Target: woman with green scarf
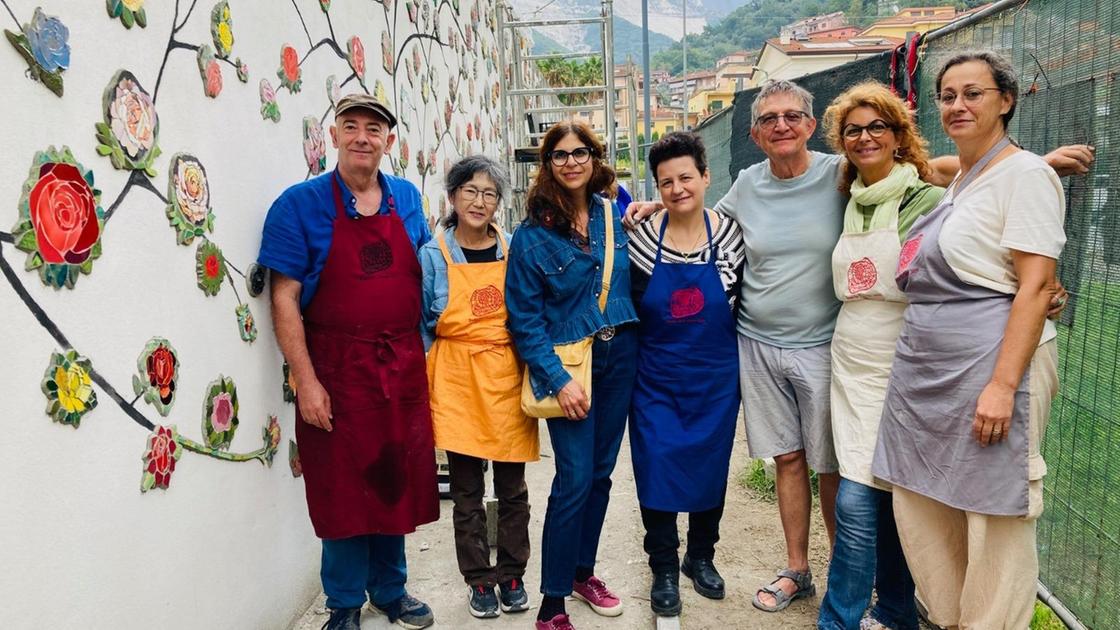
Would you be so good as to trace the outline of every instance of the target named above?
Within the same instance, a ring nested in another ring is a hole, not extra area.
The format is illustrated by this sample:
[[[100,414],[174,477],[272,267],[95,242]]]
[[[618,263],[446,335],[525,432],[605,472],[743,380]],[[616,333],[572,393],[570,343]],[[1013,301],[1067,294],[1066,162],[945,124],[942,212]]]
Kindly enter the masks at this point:
[[[847,157],[839,188],[851,196],[844,215],[844,229],[832,256],[834,289],[842,303],[832,343],[831,414],[834,440],[841,478],[836,503],[836,537],[827,590],[820,609],[818,628],[828,630],[858,630],[875,586],[879,599],[866,628],[918,629],[913,582],[904,558],[893,517],[890,487],[872,476],[871,465],[887,384],[906,301],[894,278],[904,238],[915,219],[933,209],[944,190],[921,181],[929,172],[928,152],[906,105],[882,84],[866,81],[837,96],[823,115],[827,139],[833,149]]]

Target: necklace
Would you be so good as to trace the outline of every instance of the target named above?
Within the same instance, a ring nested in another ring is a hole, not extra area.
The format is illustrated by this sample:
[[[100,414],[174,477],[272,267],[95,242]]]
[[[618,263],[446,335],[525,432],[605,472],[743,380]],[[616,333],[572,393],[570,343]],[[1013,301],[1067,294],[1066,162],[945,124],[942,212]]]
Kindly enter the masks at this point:
[[[679,241],[671,232],[671,225],[666,230],[666,236],[669,238],[671,246],[687,261],[691,260],[694,257],[699,256],[702,250],[698,248],[701,240],[705,236],[705,231],[698,232],[690,247],[686,248],[682,248]],[[669,220],[666,215],[665,221]]]

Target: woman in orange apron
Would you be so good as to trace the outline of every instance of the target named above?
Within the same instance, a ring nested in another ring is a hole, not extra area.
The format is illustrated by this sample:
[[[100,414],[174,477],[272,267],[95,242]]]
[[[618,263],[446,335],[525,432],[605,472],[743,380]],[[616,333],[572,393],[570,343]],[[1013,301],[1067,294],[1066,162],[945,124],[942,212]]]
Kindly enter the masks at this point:
[[[474,617],[487,618],[528,609],[528,599],[522,581],[529,555],[529,507],[524,462],[539,460],[537,420],[527,418],[521,410],[522,367],[515,353],[506,324],[504,292],[508,238],[492,221],[509,179],[497,162],[484,156],[470,156],[457,163],[447,174],[446,188],[454,209],[444,221],[445,230],[420,250],[423,278],[422,331],[428,351],[428,372],[435,444],[448,454],[457,558],[461,573],[469,586],[468,609]],[[499,502],[497,566],[491,566],[484,505],[484,461],[493,461],[494,490]]]

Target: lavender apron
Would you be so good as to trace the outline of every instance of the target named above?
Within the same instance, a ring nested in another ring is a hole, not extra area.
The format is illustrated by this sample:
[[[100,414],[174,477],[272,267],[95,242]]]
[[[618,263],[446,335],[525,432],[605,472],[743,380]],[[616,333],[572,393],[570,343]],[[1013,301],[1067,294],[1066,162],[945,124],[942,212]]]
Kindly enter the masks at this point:
[[[962,282],[948,264],[938,244],[943,223],[953,211],[953,200],[948,192],[936,208],[916,221],[901,252],[896,280],[909,301],[896,349],[871,470],[876,477],[961,510],[992,515],[1026,515],[1028,511],[1028,476],[1029,368],[1016,389],[1010,430],[1005,440],[982,449],[971,433],[978,398],[992,377],[1014,296]],[[1009,142],[1006,137],[989,150],[960,181],[952,197],[961,198],[974,179]]]

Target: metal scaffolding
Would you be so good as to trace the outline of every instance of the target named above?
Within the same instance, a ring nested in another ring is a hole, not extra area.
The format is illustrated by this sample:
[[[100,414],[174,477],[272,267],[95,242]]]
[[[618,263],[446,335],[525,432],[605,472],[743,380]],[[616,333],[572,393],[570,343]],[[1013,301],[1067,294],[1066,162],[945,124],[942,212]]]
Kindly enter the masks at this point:
[[[613,54],[613,0],[602,0],[598,16],[557,19],[518,19],[512,9],[510,0],[498,0],[497,9],[502,67],[500,87],[501,114],[506,144],[505,157],[512,184],[512,198],[506,222],[509,228],[524,214],[524,198],[539,162],[538,142],[552,124],[571,117],[602,122],[593,131],[602,138],[607,150],[606,162],[616,166],[620,150],[630,156],[631,164],[635,164],[637,156],[636,106],[637,88],[635,77],[628,73],[622,85],[615,77]],[[522,35],[520,29],[580,26],[599,26],[599,49],[585,52],[531,55],[531,41]],[[537,69],[537,61],[549,59],[589,59],[602,57],[603,78],[592,85],[555,87],[545,84]],[[625,90],[628,125],[619,129],[618,95]],[[588,94],[589,103],[577,105],[564,104],[559,96]],[[631,191],[637,191],[637,168],[631,168]]]

